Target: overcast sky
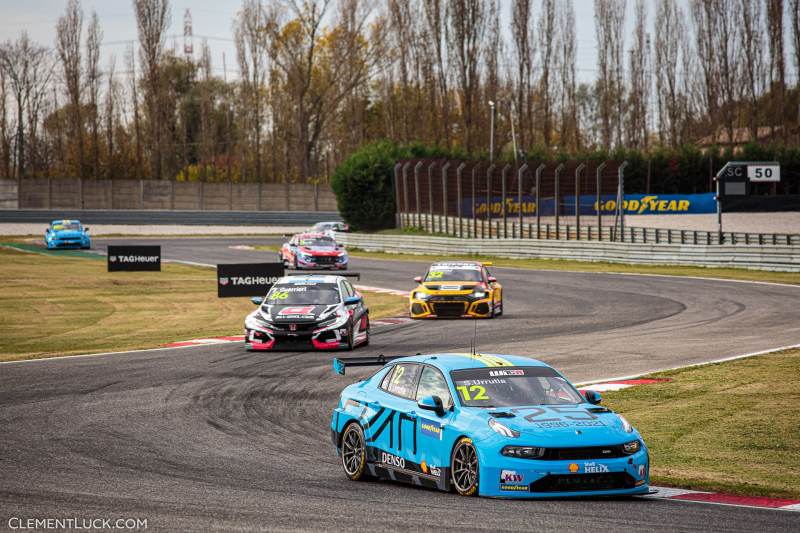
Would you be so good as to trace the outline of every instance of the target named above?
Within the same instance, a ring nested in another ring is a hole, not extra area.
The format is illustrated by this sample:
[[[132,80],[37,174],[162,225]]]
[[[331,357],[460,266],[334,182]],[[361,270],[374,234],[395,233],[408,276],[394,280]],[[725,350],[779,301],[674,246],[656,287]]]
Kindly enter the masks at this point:
[[[190,7],[193,25],[195,55],[198,54],[203,37],[207,37],[212,53],[212,62],[216,74],[222,76],[224,53],[229,78],[238,76],[231,26],[233,19],[241,4],[241,0],[170,0],[172,15],[167,45],[182,50],[183,42],[183,22],[185,10]],[[54,42],[56,21],[64,10],[67,0],[0,0],[0,41],[17,38],[22,30],[26,30],[33,40],[52,46]],[[108,59],[113,53],[117,59],[117,71],[122,70],[122,63],[127,45],[138,37],[131,0],[82,0],[85,16],[85,29],[91,11],[96,9],[104,35],[102,69],[106,67]],[[596,58],[597,52],[594,27],[593,0],[574,0],[577,29],[577,64],[579,81],[590,81],[596,77]],[[510,37],[510,26],[507,22],[510,0],[501,0],[505,27]],[[632,30],[633,22],[634,0],[628,0],[626,23]],[[650,24],[655,10],[655,0],[648,0],[651,4],[649,8]],[[686,8],[687,0],[677,0]]]

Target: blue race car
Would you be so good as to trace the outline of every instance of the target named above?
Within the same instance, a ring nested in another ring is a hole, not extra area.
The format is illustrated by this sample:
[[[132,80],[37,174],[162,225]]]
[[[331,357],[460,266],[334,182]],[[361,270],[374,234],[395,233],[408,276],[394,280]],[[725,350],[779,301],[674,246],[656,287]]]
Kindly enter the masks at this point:
[[[361,357],[334,359],[334,369],[341,375],[350,366],[383,366],[376,374],[345,388],[331,420],[332,438],[346,476],[352,480],[377,478],[400,481],[447,491],[454,489],[459,495],[516,498],[637,495],[649,493],[649,453],[639,433],[621,416],[599,405],[601,396],[592,390],[581,393],[556,370],[537,360],[519,356],[475,354],[437,354],[406,357]]]
[[[47,229],[44,237],[45,243],[48,249],[66,248],[76,248],[89,249],[91,246],[91,240],[88,234],[89,228],[84,226],[77,220],[54,220]]]

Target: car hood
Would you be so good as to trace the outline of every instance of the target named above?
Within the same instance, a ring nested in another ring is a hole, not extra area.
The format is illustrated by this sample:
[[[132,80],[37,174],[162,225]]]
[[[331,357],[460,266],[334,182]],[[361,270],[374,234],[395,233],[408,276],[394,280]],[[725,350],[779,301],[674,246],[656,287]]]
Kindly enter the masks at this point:
[[[61,238],[80,238],[85,234],[81,231],[75,230],[55,230],[53,232],[56,237]]]
[[[454,282],[445,281],[441,282],[437,281],[438,282],[423,282],[422,287],[430,291],[449,290],[471,290],[481,282],[469,281],[452,281]]]
[[[327,247],[319,247],[321,248],[313,247],[300,247],[300,252],[308,254],[315,256],[338,256],[343,255],[344,251]]]
[[[278,323],[311,322],[327,318],[334,315],[333,314],[340,304],[319,305],[309,304],[307,305],[300,304],[296,305],[267,305],[262,307],[260,311],[262,318],[268,318],[272,321]]]
[[[559,406],[556,410],[551,407],[538,407],[516,408],[515,412],[506,408],[487,410],[483,415],[488,421],[490,417],[529,438],[538,436],[542,441],[534,441],[529,444],[551,447],[566,447],[617,444],[637,438],[635,431],[630,433],[625,431],[619,416],[611,410],[596,406]],[[513,417],[507,416],[513,413]]]

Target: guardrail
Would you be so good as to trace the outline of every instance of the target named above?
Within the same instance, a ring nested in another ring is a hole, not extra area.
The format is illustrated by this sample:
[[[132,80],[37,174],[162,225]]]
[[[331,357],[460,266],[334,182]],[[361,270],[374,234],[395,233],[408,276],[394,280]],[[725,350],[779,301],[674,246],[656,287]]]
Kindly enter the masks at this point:
[[[800,246],[792,245],[759,246],[755,245],[725,245],[611,242],[505,238],[466,239],[449,237],[338,233],[336,238],[348,246],[370,251],[393,253],[449,255],[478,255],[513,258],[560,259],[597,262],[676,265],[714,267],[728,267],[775,271],[800,272]]]
[[[636,243],[698,244],[713,245],[725,244],[766,245],[800,245],[800,234],[725,232],[721,234],[715,231],[669,229],[626,226],[623,231],[613,226],[607,226],[543,223],[506,221],[469,218],[445,217],[438,215],[404,213],[399,216],[405,226],[418,228],[429,232],[467,238],[514,238],[558,240],[613,241]]]

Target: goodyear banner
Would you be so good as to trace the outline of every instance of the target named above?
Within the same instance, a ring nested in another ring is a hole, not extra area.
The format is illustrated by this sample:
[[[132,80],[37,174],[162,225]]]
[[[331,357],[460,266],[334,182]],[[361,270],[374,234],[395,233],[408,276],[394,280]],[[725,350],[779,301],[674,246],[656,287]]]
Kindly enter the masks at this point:
[[[713,193],[683,195],[677,194],[631,194],[625,195],[623,206],[626,215],[668,214],[704,214],[717,212]],[[523,195],[521,206],[517,196],[509,196],[505,197],[506,213],[510,216],[517,216],[520,210],[526,216],[536,215],[537,208],[534,195]],[[491,205],[487,206],[485,197],[476,197],[475,211],[478,218],[486,217],[487,209],[491,209],[491,217],[502,217],[502,196],[492,197]],[[580,215],[597,215],[596,195],[580,195]],[[603,214],[613,214],[617,207],[616,195],[602,195],[599,208]],[[560,214],[564,216],[575,216],[575,199],[574,195],[561,197]],[[555,213],[555,198],[540,198],[540,215],[552,217]],[[462,212],[464,217],[472,217],[472,207],[469,197],[462,202]]]

